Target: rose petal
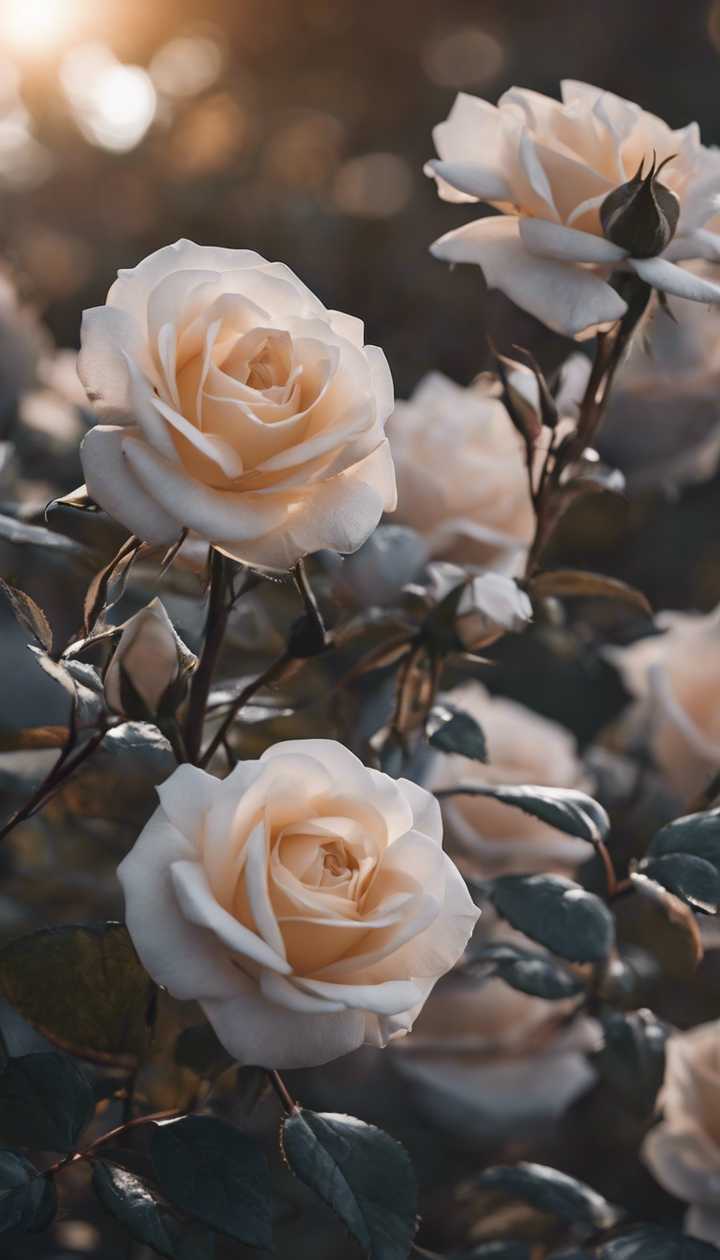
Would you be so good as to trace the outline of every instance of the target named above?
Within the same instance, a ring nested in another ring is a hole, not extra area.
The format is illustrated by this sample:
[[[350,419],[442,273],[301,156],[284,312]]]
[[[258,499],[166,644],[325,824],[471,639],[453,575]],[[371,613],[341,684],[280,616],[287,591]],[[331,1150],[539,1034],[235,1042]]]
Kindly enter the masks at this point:
[[[180,535],[181,524],[149,494],[135,477],[128,464],[123,447],[123,439],[129,430],[122,427],[96,426],[85,435],[81,445],[80,453],[88,494],[107,512],[138,537],[149,543],[159,544],[172,542]]]
[[[203,869],[196,860],[176,860],[170,864],[170,874],[182,914],[190,922],[213,933],[225,948],[241,959],[245,958],[279,973],[287,974],[292,970],[283,956],[223,909],[215,899]]]
[[[646,283],[666,293],[679,297],[701,302],[720,303],[720,286],[704,279],[660,257],[648,259],[629,259],[628,264]]]
[[[603,237],[596,236],[570,228],[560,224],[538,219],[522,218],[519,225],[520,237],[529,251],[537,256],[571,262],[610,264],[621,261],[627,257],[627,252]]]
[[[302,1014],[268,1002],[251,981],[242,978],[244,991],[239,998],[228,1000],[201,1000],[201,1005],[221,1042],[229,1053],[242,1065],[254,1065],[280,1069],[319,1066],[356,1049],[364,1042],[365,1022],[362,1011],[346,1010],[331,1014]]]

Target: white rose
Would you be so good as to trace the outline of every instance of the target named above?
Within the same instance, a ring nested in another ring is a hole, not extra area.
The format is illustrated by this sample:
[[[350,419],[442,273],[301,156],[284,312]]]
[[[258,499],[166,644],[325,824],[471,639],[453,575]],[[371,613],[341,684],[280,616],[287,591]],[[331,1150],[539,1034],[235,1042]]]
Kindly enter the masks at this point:
[[[549,1003],[512,989],[501,979],[491,979],[480,984],[450,975],[435,989],[412,1033],[391,1057],[394,1066],[415,1085],[417,1105],[440,1127],[477,1147],[489,1142],[528,1136],[528,1132],[551,1124],[595,1079],[585,1053],[600,1046],[596,1023],[582,1017],[563,1027],[572,1003]]]
[[[428,172],[437,179],[440,195],[451,202],[486,202],[500,212],[449,232],[433,245],[432,252],[445,261],[479,263],[488,283],[550,327],[571,336],[621,318],[627,307],[606,279],[612,271],[629,268],[648,284],[669,294],[705,302],[720,302],[720,287],[676,265],[677,261],[720,258],[720,238],[706,228],[720,191],[720,154],[701,145],[696,123],[674,132],[661,120],[628,101],[585,83],[564,81],[561,102],[526,89],[510,88],[496,106],[461,92],[447,119],[433,130],[439,160],[428,163]],[[661,182],[679,198],[680,214],[674,237],[658,256],[636,258],[604,236],[598,212],[608,194],[634,177],[644,159],[648,171],[655,152],[659,164],[674,155],[662,171]]]
[[[674,1035],[668,1040],[665,1081],[659,1099],[664,1112],[662,1123],[651,1131],[644,1143],[643,1157],[662,1187],[691,1205],[685,1223],[687,1233],[720,1247],[720,1081],[720,1020],[698,1026],[690,1032]]]
[[[535,519],[529,492],[524,445],[500,399],[494,396],[483,379],[465,389],[436,371],[423,378],[409,401],[398,401],[388,429],[398,481],[398,518],[424,536],[433,555],[458,562],[482,565],[518,573],[534,533]]]
[[[467,580],[466,570],[446,562],[436,562],[429,565],[426,580],[419,589],[427,590],[435,602],[441,602],[457,585],[466,582],[458,604],[455,626],[463,646],[470,652],[488,645],[507,631],[517,633],[526,629],[532,619],[532,604],[527,594],[509,577],[493,572],[484,572]]]
[[[133,270],[123,271],[110,290],[106,305],[84,312],[79,372],[103,422],[89,431],[80,450],[89,494],[107,511],[148,543],[171,543],[185,527],[236,559],[264,568],[285,571],[306,554],[324,548],[351,553],[367,538],[384,512],[395,505],[394,472],[383,426],[393,407],[392,381],[383,351],[363,344],[363,324],[353,317],[326,309],[288,268],[248,250],[223,249],[181,241],[149,256]]]
[[[161,803],[119,869],[130,935],[149,974],[178,998],[199,1000],[223,1045],[238,1061],[270,1068],[319,1065],[368,1043],[379,1047],[408,1031],[436,981],[461,955],[479,915],[457,870],[442,848],[442,825],[436,800],[420,787],[366,768],[342,744],[311,739],[277,744],[256,761],[240,763],[224,782],[184,764],[158,789]]]
[[[124,623],[120,637],[104,675],[104,689],[107,703],[115,712],[139,719],[146,715],[133,712],[134,699],[126,694],[123,682],[124,674],[136,695],[151,715],[158,714],[167,691],[191,667],[195,659],[179,638],[161,601],[157,598]]]
[[[665,612],[655,617],[656,624],[664,633],[639,640],[625,648],[606,648],[605,653],[620,670],[625,686],[639,700],[631,714],[633,729],[648,740],[656,760],[674,791],[688,801],[705,787],[720,765],[720,610],[719,606],[709,614]]]
[[[429,785],[432,791],[464,784],[531,785],[586,789],[587,783],[574,736],[560,725],[511,700],[490,695],[481,684],[474,682],[462,685],[442,698],[476,719],[486,735],[489,764],[482,764],[456,754],[438,753],[430,770]],[[442,806],[449,841],[455,844],[480,877],[550,869],[570,869],[593,854],[590,843],[567,835],[516,808],[485,797],[459,795],[444,799]]]

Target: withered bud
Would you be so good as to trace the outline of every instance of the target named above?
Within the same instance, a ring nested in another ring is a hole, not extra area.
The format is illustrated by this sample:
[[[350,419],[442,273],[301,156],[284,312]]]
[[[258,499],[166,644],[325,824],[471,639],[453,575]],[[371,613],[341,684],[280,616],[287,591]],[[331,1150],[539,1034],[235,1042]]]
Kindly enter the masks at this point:
[[[605,199],[600,208],[600,221],[606,238],[627,251],[631,257],[642,259],[656,256],[665,249],[674,236],[680,213],[680,204],[676,195],[657,178],[662,168],[677,155],[672,155],[657,166],[655,152],[648,173],[644,175],[645,158],[641,163],[632,179],[613,190]]]

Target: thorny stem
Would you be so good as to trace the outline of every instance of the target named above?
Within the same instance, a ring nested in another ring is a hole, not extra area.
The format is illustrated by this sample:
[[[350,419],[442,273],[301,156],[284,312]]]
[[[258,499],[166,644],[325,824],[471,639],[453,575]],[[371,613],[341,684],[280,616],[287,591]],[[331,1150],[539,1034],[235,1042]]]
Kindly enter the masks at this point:
[[[199,762],[206,706],[214,671],[224,635],[230,609],[227,597],[229,563],[225,556],[213,549],[211,553],[210,588],[204,642],[199,662],[192,681],[185,730],[185,743],[188,760],[194,764]]]
[[[268,1080],[281,1102],[283,1109],[288,1116],[293,1115],[298,1113],[299,1109],[298,1105],[292,1097],[282,1077],[278,1071],[267,1069]]]
[[[184,1115],[185,1110],[174,1108],[134,1118],[119,1125],[96,1139],[84,1150],[71,1153],[47,1168],[39,1175],[46,1176],[51,1176],[60,1171],[71,1164],[92,1158],[98,1149],[120,1136],[131,1130],[146,1124],[159,1122],[172,1119],[178,1119]]]
[[[236,716],[258,690],[269,685],[281,676],[290,659],[287,653],[283,653],[268,666],[266,670],[248,684],[233,701],[226,715],[218,729],[203,753],[197,757],[197,764],[204,767],[209,763],[218,749],[224,742],[227,734]]]
[[[327,641],[327,630],[318,603],[307,576],[304,561],[300,559],[293,570],[293,577],[297,588],[302,598],[308,618],[314,625],[320,638],[323,643]]]
[[[71,756],[71,745],[66,746],[49,773],[24,805],[18,808],[0,830],[0,840],[4,839],[17,825],[31,817],[46,805],[52,798],[67,782],[77,768],[87,760],[101,743],[107,732],[108,727],[103,722],[95,732],[80,749],[75,756]]]

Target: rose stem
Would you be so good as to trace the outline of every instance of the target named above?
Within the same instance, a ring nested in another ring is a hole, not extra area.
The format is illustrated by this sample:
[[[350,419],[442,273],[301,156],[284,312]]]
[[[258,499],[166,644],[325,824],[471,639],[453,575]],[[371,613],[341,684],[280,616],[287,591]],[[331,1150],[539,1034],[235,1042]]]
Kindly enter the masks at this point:
[[[185,743],[189,762],[198,764],[200,753],[206,706],[216,662],[222,643],[229,614],[229,603],[226,597],[228,581],[228,561],[219,551],[211,549],[210,591],[203,646],[198,666],[191,687],[185,731]]]
[[[229,729],[236,716],[258,690],[265,686],[269,685],[282,674],[290,659],[287,653],[283,653],[270,664],[266,670],[248,684],[232,703],[226,715],[218,729],[203,753],[197,758],[197,764],[204,767],[208,764],[224,740]]]
[[[287,1115],[293,1115],[298,1113],[300,1109],[288,1090],[282,1077],[278,1071],[268,1069],[267,1072],[268,1079],[272,1087],[279,1098],[284,1110]]]

